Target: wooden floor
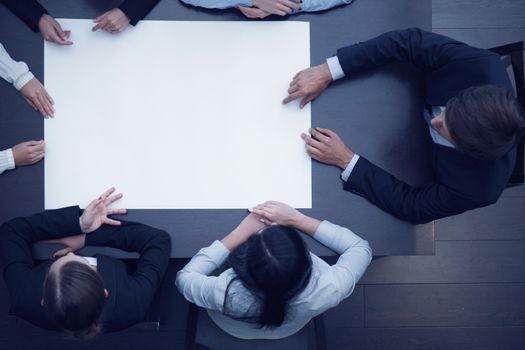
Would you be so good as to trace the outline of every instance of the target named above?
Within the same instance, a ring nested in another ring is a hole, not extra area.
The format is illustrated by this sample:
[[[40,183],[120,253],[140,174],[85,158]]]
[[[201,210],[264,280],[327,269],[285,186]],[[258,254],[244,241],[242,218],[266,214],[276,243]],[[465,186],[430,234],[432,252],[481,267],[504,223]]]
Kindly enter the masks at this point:
[[[376,349],[517,350],[525,349],[525,186],[507,189],[498,203],[492,206],[435,222],[436,256],[408,256],[376,258],[351,297],[337,308],[326,313],[325,322],[329,349]],[[173,281],[176,272],[185,261],[172,261],[160,299],[166,304],[159,308],[161,322],[160,331],[136,329],[104,336],[90,344],[64,342],[59,334],[52,334],[23,325],[14,328],[28,331],[12,333],[8,331],[13,320],[0,317],[0,349],[181,349],[184,341],[187,304],[168,281]],[[486,48],[525,39],[525,0],[433,0],[433,30],[477,46]],[[0,315],[6,315],[8,306],[8,299],[4,285],[0,283]]]

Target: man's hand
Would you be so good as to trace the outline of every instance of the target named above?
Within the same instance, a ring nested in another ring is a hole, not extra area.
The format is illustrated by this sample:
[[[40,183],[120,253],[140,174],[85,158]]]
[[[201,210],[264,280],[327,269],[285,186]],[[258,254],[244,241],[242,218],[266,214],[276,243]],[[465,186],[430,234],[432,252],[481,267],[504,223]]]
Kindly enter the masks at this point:
[[[45,40],[56,43],[60,45],[71,45],[74,43],[68,40],[71,32],[67,30],[66,31],[62,30],[61,26],[55,19],[45,13],[40,19],[38,25],[40,31]]]
[[[280,202],[274,201],[268,201],[252,208],[251,211],[256,214],[260,216],[263,223],[270,224],[275,224],[289,226],[296,226],[298,222],[300,222],[304,216],[297,210],[293,208],[286,204]]]
[[[108,208],[112,203],[122,198],[122,194],[111,195],[116,189],[112,187],[101,195],[98,199],[93,200],[84,211],[79,220],[81,231],[86,234],[94,231],[104,224],[114,225],[118,226],[122,222],[108,218],[108,216],[113,215],[126,214],[126,209],[112,209]]]
[[[304,97],[300,104],[300,108],[302,108],[308,103],[319,96],[333,80],[328,65],[326,63],[303,70],[296,74],[293,79],[288,90],[288,96],[283,100],[283,104],[286,104],[300,97]]]
[[[85,234],[79,234],[81,235],[70,236],[61,238],[56,240],[48,241],[43,241],[49,243],[57,243],[65,245],[65,247],[55,252],[53,255],[54,258],[59,258],[64,256],[71,252],[76,251],[84,247],[85,243]]]
[[[94,19],[94,22],[97,23],[92,29],[92,31],[96,31],[100,29],[104,30],[110,33],[119,33],[123,31],[127,27],[130,22],[130,18],[121,10],[119,8],[115,8],[111,10]]]
[[[33,78],[23,86],[21,90],[20,89],[22,95],[28,104],[36,110],[40,112],[45,119],[49,118],[54,116],[54,110],[53,106],[54,102],[43,86],[37,78]]]
[[[267,13],[281,16],[285,16],[292,13],[295,10],[299,10],[300,6],[300,0],[291,0],[293,1],[285,0],[253,0],[252,2],[253,6]]]
[[[261,19],[266,17],[270,15],[271,13],[266,12],[258,8],[252,7],[248,7],[240,6],[236,8],[248,18],[259,18]]]
[[[345,144],[337,134],[329,129],[321,128],[310,128],[309,132],[311,136],[303,133],[301,136],[305,142],[307,151],[311,158],[323,163],[335,165],[344,170],[353,158],[354,154]]]
[[[38,141],[29,141],[18,144],[12,148],[13,155],[15,163],[15,166],[22,166],[35,164],[39,161],[44,158],[45,152],[45,144],[43,140]]]

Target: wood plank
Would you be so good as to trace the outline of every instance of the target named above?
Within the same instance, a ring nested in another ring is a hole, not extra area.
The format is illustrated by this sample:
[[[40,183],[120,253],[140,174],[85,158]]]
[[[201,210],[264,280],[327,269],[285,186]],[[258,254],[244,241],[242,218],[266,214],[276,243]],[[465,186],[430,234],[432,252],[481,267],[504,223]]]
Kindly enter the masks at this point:
[[[327,329],[328,350],[348,349],[357,350],[361,349],[372,350],[422,350],[435,349],[458,350],[474,349],[479,350],[521,350],[525,348],[525,328],[521,327],[507,328],[450,328],[446,327],[436,328],[353,328],[349,329],[345,328]]]
[[[365,308],[364,293],[364,286],[356,286],[354,292],[346,299],[336,307],[325,312],[324,317],[325,328],[346,327],[348,328],[353,327],[363,327],[365,324],[365,316],[364,312]]]
[[[521,327],[525,326],[525,284],[443,284],[439,285],[365,285],[366,327]]]
[[[504,28],[525,27],[525,2],[513,0],[500,0],[496,1],[490,0],[432,0],[432,22],[434,28]]]
[[[360,284],[443,283],[493,283],[497,282],[512,283],[525,283],[525,241],[437,241],[436,246],[436,256],[401,256],[383,257],[374,259],[360,282]]]
[[[525,205],[525,196],[501,196],[497,203],[490,206],[469,211],[459,215],[453,216],[435,221],[435,240],[521,240],[525,238],[525,217],[524,213]]]

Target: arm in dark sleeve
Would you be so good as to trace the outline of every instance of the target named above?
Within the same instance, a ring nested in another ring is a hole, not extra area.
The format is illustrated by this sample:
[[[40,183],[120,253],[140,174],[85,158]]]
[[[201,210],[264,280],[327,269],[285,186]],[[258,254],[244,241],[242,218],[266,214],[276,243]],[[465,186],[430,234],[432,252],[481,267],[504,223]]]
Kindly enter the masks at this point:
[[[133,307],[137,309],[135,310],[141,318],[146,314],[163,278],[168,265],[171,249],[171,238],[166,232],[146,225],[132,222],[122,222],[121,226],[104,225],[100,228],[92,233],[86,235],[86,245],[107,246],[124,250],[137,252],[140,254],[135,272],[129,276],[129,293],[134,294],[136,303]]]
[[[467,210],[487,205],[464,197],[448,187],[440,183],[434,182],[425,185],[420,188],[415,188],[399,180],[387,172],[373,164],[361,156],[348,179],[344,184],[344,189],[360,195],[387,212],[403,220],[415,223],[425,223],[440,218],[461,213]]]
[[[3,269],[4,278],[9,290],[11,296],[15,295],[25,283],[34,265],[31,249],[31,243],[44,240],[61,238],[67,236],[80,234],[81,230],[79,224],[79,219],[80,211],[79,207],[69,207],[64,209],[50,210],[24,218],[17,218],[9,221],[0,226],[0,264]]]
[[[436,69],[452,61],[475,58],[494,54],[489,51],[469,46],[448,37],[414,28],[404,30],[388,32],[370,40],[338,49],[337,56],[346,76],[359,72],[372,69],[394,61],[403,62],[410,62],[422,69]]]
[[[135,25],[147,15],[157,4],[161,0],[125,0],[118,8],[123,11],[130,19],[130,24]]]
[[[29,27],[35,32],[39,31],[38,23],[42,15],[47,14],[47,10],[39,3],[35,0],[3,0],[2,2],[6,7]]]

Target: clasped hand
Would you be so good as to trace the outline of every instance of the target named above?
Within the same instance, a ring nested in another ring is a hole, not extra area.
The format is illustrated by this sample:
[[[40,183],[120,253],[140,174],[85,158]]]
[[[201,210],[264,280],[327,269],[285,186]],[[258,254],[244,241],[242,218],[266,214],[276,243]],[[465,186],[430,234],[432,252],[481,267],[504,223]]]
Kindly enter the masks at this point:
[[[247,7],[239,6],[238,10],[248,18],[264,18],[272,14],[280,16],[285,16],[290,14],[294,11],[300,10],[300,6],[301,0],[252,0],[253,7]]]

